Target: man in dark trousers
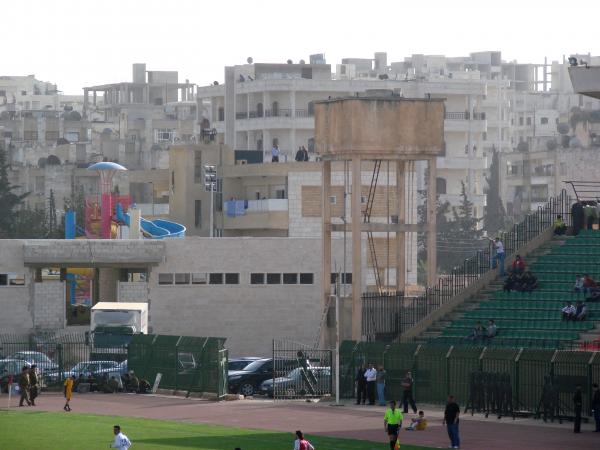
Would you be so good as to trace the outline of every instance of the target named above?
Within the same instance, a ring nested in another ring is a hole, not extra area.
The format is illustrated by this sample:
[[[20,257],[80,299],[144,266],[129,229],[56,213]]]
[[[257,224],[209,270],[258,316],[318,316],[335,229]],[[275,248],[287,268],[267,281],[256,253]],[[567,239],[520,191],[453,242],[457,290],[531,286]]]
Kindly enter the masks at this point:
[[[443,424],[446,424],[447,430],[448,435],[450,440],[450,444],[449,448],[458,449],[460,448],[459,425],[459,420],[460,408],[456,401],[454,396],[450,395],[448,399],[444,414]]]
[[[359,403],[365,404],[367,395],[366,381],[365,374],[365,368],[363,364],[358,367],[355,378],[356,384],[356,404],[361,404]]]
[[[37,371],[37,365],[33,364],[29,370],[28,375],[29,373],[29,380],[30,384],[29,391],[31,405],[35,407],[35,400],[38,396],[39,392],[39,383]]]
[[[581,433],[581,425],[582,403],[582,398],[581,385],[577,385],[573,399],[574,405],[574,411],[575,415],[574,422],[574,433]]]
[[[410,371],[408,371],[402,381],[403,395],[402,401],[403,403],[403,411],[405,414],[408,413],[408,403],[412,408],[414,413],[417,414],[417,407],[415,401],[413,397],[413,387],[414,381],[412,375]]]
[[[367,394],[369,401],[369,405],[374,405],[375,403],[376,380],[377,372],[373,364],[369,364],[368,368],[365,372],[365,377],[367,384]]]
[[[595,422],[595,431],[600,433],[600,390],[598,384],[594,382],[593,387],[593,393],[591,405]]]
[[[20,374],[18,383],[20,391],[20,399],[19,406],[22,407],[24,402],[26,402],[28,406],[32,406],[31,405],[29,398],[30,381],[29,374],[29,370],[27,366],[23,366],[21,374]]]

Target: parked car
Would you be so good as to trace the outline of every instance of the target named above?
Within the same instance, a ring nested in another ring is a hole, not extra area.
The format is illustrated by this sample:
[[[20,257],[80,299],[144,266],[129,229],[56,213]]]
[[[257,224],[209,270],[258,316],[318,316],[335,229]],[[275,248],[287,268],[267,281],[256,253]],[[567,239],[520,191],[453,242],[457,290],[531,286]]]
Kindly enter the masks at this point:
[[[45,354],[41,352],[33,351],[20,351],[12,354],[8,359],[22,360],[26,361],[31,364],[36,364],[38,370],[40,374],[44,374],[44,372],[58,370],[59,366],[53,361]]]
[[[260,385],[259,393],[273,397],[274,393],[274,389],[280,395],[291,398],[299,396],[304,396],[311,393],[307,379],[308,375],[304,368],[295,368],[285,376],[266,380]],[[310,376],[314,376],[316,383],[312,386],[315,391],[312,395],[319,396],[330,392],[331,380],[331,371],[330,367],[309,367]]]
[[[3,360],[0,360],[0,391],[4,393],[8,393],[8,379],[11,375],[13,378],[13,383],[17,384],[20,375],[24,366],[31,367],[31,363],[23,360],[11,359],[7,359]]]
[[[97,374],[98,372],[105,371],[112,369],[116,369],[119,365],[119,363],[115,361],[83,361],[85,362],[80,362],[73,366],[70,370],[63,372],[63,379],[74,375],[78,378],[81,374],[87,377],[91,374]],[[57,381],[59,377],[59,371],[55,371],[50,373],[46,373],[45,377],[48,381],[53,382]]]
[[[251,396],[258,392],[259,388],[263,381],[273,378],[273,358],[262,358],[254,361],[249,364],[242,370],[228,372],[228,383],[230,392],[242,394],[246,396]],[[297,366],[297,359],[284,361],[278,360],[277,363],[278,369],[283,368],[287,368],[286,372]]]
[[[242,357],[240,358],[232,358],[228,360],[228,371],[238,371],[243,370],[252,362],[262,358],[256,357]]]

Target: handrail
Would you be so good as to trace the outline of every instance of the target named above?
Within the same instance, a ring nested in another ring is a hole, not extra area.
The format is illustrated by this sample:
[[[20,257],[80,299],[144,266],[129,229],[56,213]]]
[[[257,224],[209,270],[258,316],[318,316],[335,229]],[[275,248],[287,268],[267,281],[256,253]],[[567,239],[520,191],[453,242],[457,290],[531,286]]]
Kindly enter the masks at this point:
[[[493,251],[491,242],[469,258],[465,259],[462,264],[453,268],[451,272],[439,277],[436,285],[427,287],[422,295],[415,297],[405,297],[402,292],[385,294],[367,293],[362,295],[363,308],[362,333],[369,340],[393,340],[461,293],[478,280],[492,271],[492,263]],[[557,215],[561,215],[568,226],[572,223],[570,210],[571,199],[563,189],[559,195],[551,199],[543,206],[539,206],[536,212],[529,214],[519,224],[514,224],[511,230],[499,235],[504,245],[505,253],[507,257],[515,254],[526,245],[551,227]]]

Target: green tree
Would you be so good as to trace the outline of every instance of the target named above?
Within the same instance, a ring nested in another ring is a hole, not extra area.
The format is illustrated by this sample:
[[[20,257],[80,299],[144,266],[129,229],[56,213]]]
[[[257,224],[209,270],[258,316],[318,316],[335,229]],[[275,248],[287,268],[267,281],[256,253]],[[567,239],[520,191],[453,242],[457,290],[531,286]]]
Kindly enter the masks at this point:
[[[45,209],[32,209],[27,206],[24,206],[16,212],[15,219],[16,231],[12,234],[11,238],[30,239],[36,239],[49,238],[49,231],[47,225],[47,217]]]
[[[54,193],[51,188],[50,193],[48,200],[48,205],[45,218],[47,230],[47,237],[53,239],[57,239],[61,238],[60,232],[59,225],[57,221],[57,215],[55,199]]]
[[[483,222],[484,229],[488,232],[488,235],[494,235],[500,230],[506,227],[507,223],[506,211],[502,202],[500,195],[500,174],[499,151],[494,151],[489,171],[489,176],[486,176],[487,187],[486,192],[486,204]]]
[[[23,204],[23,200],[30,193],[18,194],[15,191],[20,187],[11,184],[8,178],[8,173],[9,167],[7,163],[5,150],[0,148],[0,235],[1,238],[13,238],[18,229],[18,221],[17,214],[19,209]]]

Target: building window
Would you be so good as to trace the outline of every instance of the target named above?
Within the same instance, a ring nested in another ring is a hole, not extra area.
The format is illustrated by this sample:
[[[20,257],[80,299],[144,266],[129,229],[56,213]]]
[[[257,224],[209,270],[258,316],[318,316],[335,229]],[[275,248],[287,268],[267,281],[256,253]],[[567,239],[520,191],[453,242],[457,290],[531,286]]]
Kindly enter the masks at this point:
[[[531,127],[532,121],[531,117],[527,117],[526,119],[526,123],[529,127],[530,125]]]
[[[284,273],[283,276],[283,284],[298,284],[298,274],[296,273]]]
[[[314,274],[312,273],[300,273],[300,278],[299,276],[300,284],[305,284],[305,285],[314,283]]]
[[[184,284],[190,284],[190,274],[188,273],[176,273],[175,276],[175,284],[181,285]]]
[[[37,141],[38,139],[38,133],[37,131],[29,130],[24,130],[23,135],[23,136],[24,141]]]
[[[541,124],[544,125],[548,124],[549,123],[549,119],[546,117],[542,117],[540,121]]]
[[[156,143],[173,142],[174,140],[175,134],[174,130],[170,129],[156,129],[155,132],[155,141]]]
[[[70,142],[78,142],[79,140],[79,133],[77,132],[68,131],[70,132],[65,132],[65,139]]]
[[[194,213],[195,227],[200,229],[201,225],[201,200],[195,200],[195,208]]]
[[[218,110],[218,121],[224,121],[224,107],[219,107]]]
[[[263,273],[251,273],[250,278],[250,284],[255,285],[261,284],[265,284],[265,274]]]
[[[8,283],[8,278],[7,274],[0,274],[0,286],[6,286]]]
[[[284,199],[286,198],[286,194],[285,189],[277,189],[275,192],[276,199]]]
[[[439,177],[437,178],[436,179],[436,194],[445,194],[447,193],[446,180],[443,178]]]
[[[191,280],[192,284],[197,284],[206,285],[208,280],[207,279],[207,274],[205,273],[192,273],[191,276]]]
[[[281,274],[279,273],[267,273],[266,280],[268,285],[269,284],[273,285],[276,284],[281,284]]]
[[[239,273],[226,273],[225,276],[225,284],[239,284]]]
[[[346,274],[342,274],[342,284],[352,284],[352,274],[350,273],[344,273]],[[332,273],[331,276],[331,284],[336,284],[337,282],[338,274],[336,273]]]
[[[173,283],[173,274],[171,273],[159,273],[158,278],[158,284],[161,285],[172,285]]]
[[[25,274],[17,274],[11,273],[7,274],[0,274],[0,286],[25,286]]]
[[[301,78],[306,79],[312,79],[313,77],[312,68],[308,67],[310,68],[302,68],[301,71]]]
[[[522,126],[524,125],[524,119],[523,117],[519,117],[519,125]]]
[[[329,203],[332,205],[336,205],[337,203],[337,199],[335,195],[329,197]]]
[[[194,154],[194,183],[199,184],[204,182],[204,176],[202,162],[202,152],[200,151],[195,151]]]
[[[209,276],[209,283],[212,285],[218,285],[223,284],[223,274],[221,273],[211,273]]]

